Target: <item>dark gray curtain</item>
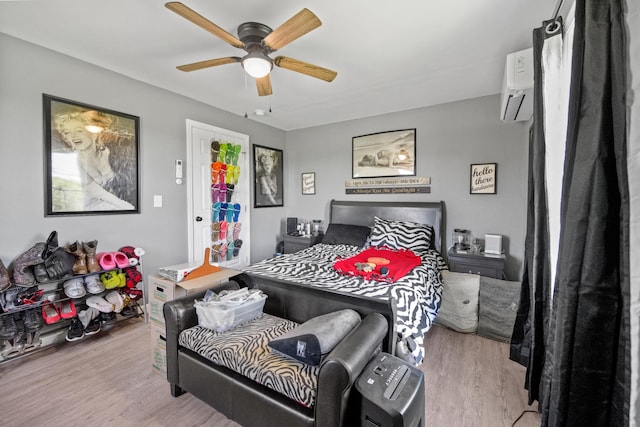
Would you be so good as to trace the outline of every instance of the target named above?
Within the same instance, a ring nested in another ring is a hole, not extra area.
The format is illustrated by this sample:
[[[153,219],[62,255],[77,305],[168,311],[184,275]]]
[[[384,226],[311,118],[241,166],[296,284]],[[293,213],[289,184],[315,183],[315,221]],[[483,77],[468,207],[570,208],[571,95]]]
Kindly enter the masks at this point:
[[[530,130],[528,178],[528,206],[527,229],[525,241],[524,267],[522,276],[520,301],[511,341],[510,358],[527,367],[525,386],[529,391],[529,405],[535,400],[540,400],[539,389],[545,358],[545,339],[548,329],[551,301],[548,209],[547,205],[545,179],[545,141],[543,115],[543,76],[541,63],[542,51],[545,39],[563,32],[559,23],[556,31],[548,33],[546,29],[550,25],[555,25],[554,21],[545,21],[541,27],[533,31],[534,83],[534,122]]]
[[[630,370],[629,311],[629,201],[626,158],[625,81],[626,49],[621,0],[576,0],[576,9],[570,98],[562,197],[560,242],[552,311],[544,355],[536,351],[529,357],[528,370],[530,396],[539,398],[543,426],[628,426]],[[535,327],[538,313],[530,311],[529,315]],[[546,286],[542,281],[532,284],[533,293],[537,292],[536,286]],[[537,373],[542,363],[542,377],[532,376],[529,372]],[[534,335],[532,349],[537,343]]]

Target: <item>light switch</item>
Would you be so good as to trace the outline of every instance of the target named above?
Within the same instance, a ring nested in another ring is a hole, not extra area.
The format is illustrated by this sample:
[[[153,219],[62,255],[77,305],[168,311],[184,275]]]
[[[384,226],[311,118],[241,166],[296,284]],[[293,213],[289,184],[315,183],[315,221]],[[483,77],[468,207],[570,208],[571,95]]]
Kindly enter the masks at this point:
[[[154,198],[153,203],[154,207],[162,207],[163,202],[163,198],[162,195],[154,195]]]

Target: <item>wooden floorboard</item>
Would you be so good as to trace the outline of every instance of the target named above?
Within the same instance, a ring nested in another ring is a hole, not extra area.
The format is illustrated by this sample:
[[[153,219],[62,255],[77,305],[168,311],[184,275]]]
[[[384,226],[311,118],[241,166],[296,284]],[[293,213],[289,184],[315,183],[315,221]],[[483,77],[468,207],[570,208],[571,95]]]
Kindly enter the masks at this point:
[[[0,364],[0,426],[45,426],[49,427],[98,426],[205,426],[228,427],[238,425],[189,394],[173,399],[166,379],[151,370],[150,325],[136,319],[121,322],[115,329],[76,342],[59,345],[19,359]],[[425,373],[426,399],[426,418],[428,426],[467,426],[492,427],[509,426],[526,408],[526,392],[523,388],[524,368],[508,360],[508,348],[506,344],[471,335],[457,333],[436,325],[425,336],[426,357],[421,369]],[[516,426],[540,426],[539,415],[526,413]]]

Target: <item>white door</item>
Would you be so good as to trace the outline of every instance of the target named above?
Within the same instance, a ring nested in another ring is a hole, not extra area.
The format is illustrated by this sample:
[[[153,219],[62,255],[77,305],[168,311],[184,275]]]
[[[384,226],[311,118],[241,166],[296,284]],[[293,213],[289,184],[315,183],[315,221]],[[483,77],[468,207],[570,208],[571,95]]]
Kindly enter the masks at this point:
[[[212,264],[234,268],[248,265],[250,261],[250,223],[249,136],[191,120],[187,120],[187,165],[186,170],[188,203],[189,262],[204,262],[205,248],[210,248],[211,255],[209,260]],[[218,192],[214,195],[213,189],[212,164],[219,160],[217,153],[212,153],[212,141],[231,146],[240,146],[241,150],[235,166],[231,160],[228,165],[224,161],[224,167],[232,166],[239,169],[239,177],[230,197],[222,201]],[[232,233],[213,233],[212,224],[223,225]],[[236,211],[227,217],[222,217],[219,208],[225,206]],[[212,218],[215,212],[217,218]]]

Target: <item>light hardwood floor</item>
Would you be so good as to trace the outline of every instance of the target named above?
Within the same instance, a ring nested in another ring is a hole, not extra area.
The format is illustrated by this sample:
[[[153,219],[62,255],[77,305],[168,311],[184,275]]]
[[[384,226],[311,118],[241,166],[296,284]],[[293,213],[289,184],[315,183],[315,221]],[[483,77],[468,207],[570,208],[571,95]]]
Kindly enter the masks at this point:
[[[138,319],[120,322],[117,328],[77,342],[60,345],[20,359],[0,364],[0,426],[44,426],[48,427],[99,426],[224,426],[239,426],[189,394],[176,398],[171,397],[166,379],[151,370],[150,326]],[[491,427],[510,426],[524,409],[533,409],[526,406],[526,392],[523,388],[524,368],[508,360],[508,345],[472,335],[460,334],[435,325],[426,336],[426,359],[421,368],[425,374],[426,394],[426,420],[428,426],[444,427],[473,426]],[[540,420],[537,414],[526,413],[516,426],[540,426]]]

